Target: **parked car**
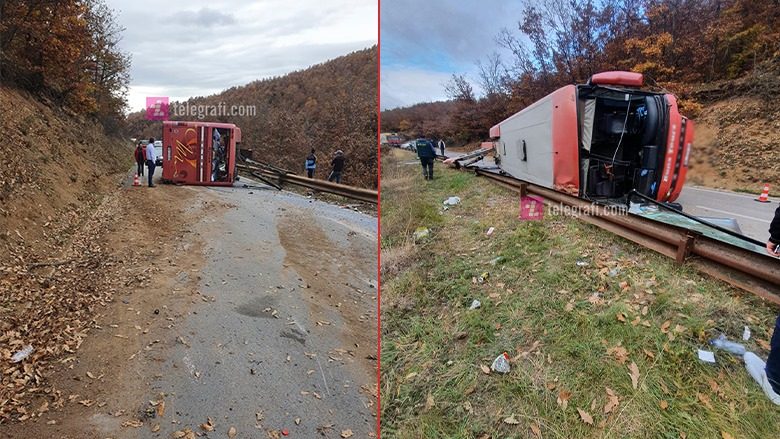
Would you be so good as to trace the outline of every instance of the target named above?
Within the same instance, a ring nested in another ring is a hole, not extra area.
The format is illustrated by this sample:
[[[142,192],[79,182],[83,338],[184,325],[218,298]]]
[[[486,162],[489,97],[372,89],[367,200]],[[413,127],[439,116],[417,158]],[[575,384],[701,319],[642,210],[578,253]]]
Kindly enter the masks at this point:
[[[155,163],[156,166],[162,166],[163,158],[163,152],[162,141],[155,141],[154,144],[155,154],[156,158]]]

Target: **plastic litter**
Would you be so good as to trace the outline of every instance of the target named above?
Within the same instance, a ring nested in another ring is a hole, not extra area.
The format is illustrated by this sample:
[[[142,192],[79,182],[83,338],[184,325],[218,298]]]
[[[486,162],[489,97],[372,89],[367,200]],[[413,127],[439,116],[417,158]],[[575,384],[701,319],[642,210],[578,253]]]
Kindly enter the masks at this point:
[[[578,260],[576,263],[577,266],[580,267],[585,267],[589,265],[590,264],[586,261],[582,260]]]
[[[510,372],[511,368],[509,361],[509,355],[505,352],[495,358],[491,366],[491,370],[500,373],[504,374]]]
[[[474,299],[471,304],[469,308],[469,310],[473,310],[477,309],[481,307],[481,303],[479,300],[475,299]]]
[[[480,284],[484,283],[489,277],[489,273],[488,272],[484,272],[477,278],[477,282]]]
[[[428,228],[424,227],[418,227],[415,231],[413,235],[414,241],[416,242],[430,235],[430,231]]]
[[[29,355],[33,353],[34,349],[32,345],[27,345],[17,352],[12,356],[11,360],[13,363],[17,363],[22,361],[28,357]]]
[[[744,345],[734,342],[728,340],[724,334],[720,334],[718,337],[710,341],[710,345],[720,349],[726,350],[726,351],[735,355],[743,356],[746,351]]]
[[[490,227],[487,231],[486,234],[487,236],[491,236],[495,230],[495,228],[494,227]]]
[[[495,265],[499,263],[504,261],[506,259],[502,256],[500,256],[493,259],[489,262],[491,265]]]
[[[700,360],[705,362],[714,364],[716,362],[715,360],[714,353],[710,351],[706,351],[698,349],[698,357]]]
[[[456,196],[452,196],[445,200],[443,203],[445,205],[453,206],[459,204],[461,200],[460,198]]]
[[[780,405],[780,395],[774,392],[768,380],[765,369],[766,366],[764,361],[755,354],[751,352],[747,352],[742,356],[747,370],[750,375],[759,385],[771,402],[777,405]]]
[[[744,325],[744,330],[743,332],[742,339],[745,341],[749,340],[751,336],[751,332],[749,327],[746,325],[745,327]]]

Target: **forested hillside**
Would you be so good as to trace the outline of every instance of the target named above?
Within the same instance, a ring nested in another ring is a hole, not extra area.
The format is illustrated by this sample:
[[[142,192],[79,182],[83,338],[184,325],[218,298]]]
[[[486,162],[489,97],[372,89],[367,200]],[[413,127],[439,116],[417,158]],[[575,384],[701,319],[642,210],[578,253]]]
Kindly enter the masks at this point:
[[[683,114],[698,122],[691,177],[710,184],[745,187],[758,180],[780,183],[780,139],[772,99],[779,95],[776,85],[780,76],[780,0],[607,0],[603,2],[588,0],[525,0],[523,13],[515,29],[503,29],[496,37],[496,48],[502,48],[513,55],[502,58],[486,49],[486,56],[479,64],[479,77],[471,79],[454,71],[446,90],[451,100],[446,103],[423,104],[382,112],[382,131],[400,131],[410,135],[426,133],[460,144],[486,139],[491,126],[563,85],[584,82],[594,73],[611,70],[626,70],[644,73],[647,87],[677,94]],[[472,80],[483,92],[478,95],[474,90]]]
[[[252,149],[256,160],[264,161],[300,173],[306,156],[311,148],[316,148],[319,161],[318,177],[324,178],[331,159],[336,150],[345,151],[346,167],[342,183],[374,188],[377,183],[376,137],[377,129],[376,99],[377,67],[377,47],[372,47],[280,77],[259,80],[243,86],[231,88],[215,95],[190,99],[185,104],[206,105],[256,105],[257,116],[235,116],[207,117],[202,120],[236,123],[242,130],[242,148]],[[147,138],[161,136],[161,121],[146,121],[143,111],[129,115],[129,135]],[[174,120],[192,119],[192,117],[177,117],[172,114]]]

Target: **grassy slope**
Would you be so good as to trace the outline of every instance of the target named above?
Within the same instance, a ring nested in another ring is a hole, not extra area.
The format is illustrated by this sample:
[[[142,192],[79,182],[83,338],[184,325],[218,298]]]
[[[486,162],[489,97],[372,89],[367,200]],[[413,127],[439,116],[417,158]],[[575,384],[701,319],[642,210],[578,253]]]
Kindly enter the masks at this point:
[[[382,429],[384,438],[536,437],[531,428],[538,427],[543,437],[666,437],[715,438],[724,432],[737,437],[780,437],[780,408],[773,406],[747,374],[740,359],[716,351],[717,365],[699,363],[695,350],[719,330],[736,339],[749,324],[754,334],[747,347],[764,357],[777,310],[661,256],[571,218],[549,215],[541,222],[517,221],[518,197],[472,175],[438,168],[435,182],[424,182],[412,155],[397,151],[383,156],[382,177],[383,312],[382,361]],[[479,366],[488,366],[502,350],[519,357],[509,375],[484,374]],[[431,227],[431,238],[414,245],[410,236],[417,226]],[[463,198],[462,204],[440,214],[441,201],[454,194]],[[605,415],[608,387],[616,394],[620,404]],[[634,390],[628,370],[633,361],[639,368],[638,388]],[[566,410],[557,402],[562,392],[571,392]],[[587,425],[580,418],[577,407],[593,417],[593,425]],[[480,310],[467,310],[473,298],[483,301]],[[474,283],[474,277],[489,271],[487,283]],[[580,259],[591,263],[583,269],[575,265]],[[497,227],[491,238],[484,235],[490,226]],[[500,255],[505,259],[494,266],[489,262]],[[503,422],[512,415],[519,425]],[[620,270],[616,277],[608,274],[613,268]],[[619,345],[627,351],[622,358]]]

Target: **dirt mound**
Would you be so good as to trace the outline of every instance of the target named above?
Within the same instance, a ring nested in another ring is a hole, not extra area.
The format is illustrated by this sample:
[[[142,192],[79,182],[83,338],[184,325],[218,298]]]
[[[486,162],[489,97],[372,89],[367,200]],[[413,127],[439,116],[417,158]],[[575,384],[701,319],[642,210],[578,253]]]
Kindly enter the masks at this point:
[[[704,85],[694,93],[694,98],[704,105],[696,120],[694,148],[691,155],[689,182],[714,187],[753,191],[760,191],[764,182],[774,186],[780,184],[780,109],[772,99],[780,94],[780,58],[763,66],[753,74],[733,81],[721,81]]]
[[[100,125],[93,121],[53,107],[37,100],[30,95],[8,87],[0,87],[0,106],[2,113],[0,128],[4,138],[0,145],[0,247],[0,262],[26,257],[30,254],[47,254],[61,247],[79,224],[86,212],[94,209],[107,191],[117,186],[120,178],[132,164],[131,146],[127,141],[107,136]]]

